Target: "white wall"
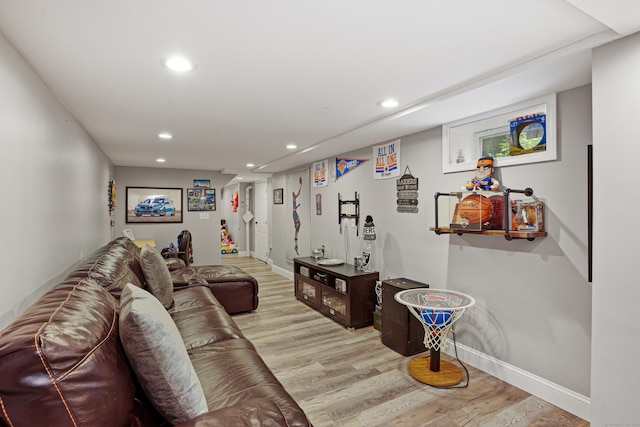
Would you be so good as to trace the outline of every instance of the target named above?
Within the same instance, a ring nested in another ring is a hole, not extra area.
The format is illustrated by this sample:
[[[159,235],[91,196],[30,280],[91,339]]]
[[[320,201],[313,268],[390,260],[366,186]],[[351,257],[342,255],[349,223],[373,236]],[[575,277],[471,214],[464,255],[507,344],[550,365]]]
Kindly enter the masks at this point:
[[[638,135],[638,106],[640,98],[640,33],[595,50],[593,57],[594,143],[594,203],[593,330],[592,357],[592,425],[640,425],[640,406],[638,402],[638,356],[640,349],[638,337],[640,289],[635,266],[638,261],[638,243],[634,213],[640,211],[640,204],[632,191],[637,176],[640,147]]]
[[[4,204],[0,214],[3,240],[1,247],[3,263],[0,287],[0,328],[6,326],[38,296],[56,282],[69,268],[110,239],[109,216],[107,205],[107,187],[111,172],[111,163],[83,129],[58,101],[17,51],[0,34],[0,85],[2,92],[0,99],[0,138],[2,150],[0,174]]]
[[[462,291],[476,298],[478,304],[467,313],[457,328],[458,342],[487,357],[494,358],[534,378],[534,382],[547,382],[578,397],[580,408],[566,408],[586,417],[584,404],[590,395],[591,287],[587,280],[587,146],[591,141],[591,86],[585,86],[558,94],[559,161],[501,168],[497,174],[503,185],[516,189],[533,188],[537,196],[546,201],[548,236],[534,241],[520,240],[508,241],[501,237],[465,235],[437,235],[428,229],[434,225],[434,193],[459,190],[474,172],[442,174],[441,129],[437,128],[401,138],[401,170],[409,166],[411,173],[419,179],[419,210],[418,214],[396,213],[396,179],[373,181],[372,160],[325,188],[311,190],[311,200],[317,192],[323,196],[322,216],[315,215],[315,206],[311,207],[311,248],[325,244],[330,257],[346,258],[345,243],[350,242],[349,263],[362,246],[362,236],[356,238],[354,230],[340,235],[338,223],[338,192],[344,200],[353,199],[355,190],[360,193],[362,223],[366,215],[373,215],[377,236],[377,266],[382,278],[405,277],[428,283],[433,287]],[[282,210],[287,221],[279,222],[277,212],[273,231],[274,262],[278,267],[291,270],[282,257],[280,236],[285,234],[281,227],[290,227],[289,207],[274,206],[274,211]],[[348,157],[372,159],[372,148],[344,154]],[[283,175],[274,176],[274,186],[279,186]]]
[[[119,202],[115,211],[116,226],[115,228],[116,236],[121,236],[123,229],[131,228],[136,239],[154,239],[159,250],[172,243],[177,244],[177,236],[183,230],[189,230],[192,235],[192,241],[194,260],[194,264],[199,265],[220,264],[220,226],[221,212],[227,202],[220,197],[222,188],[232,177],[218,172],[161,168],[143,168],[123,167],[117,166],[115,170],[115,177],[119,190]],[[183,188],[183,222],[163,224],[159,223],[126,223],[126,212],[125,187],[160,187]],[[211,187],[216,189],[216,211],[209,212],[208,218],[200,218],[200,212],[187,210],[186,192],[188,188],[193,188],[194,179],[210,179]]]

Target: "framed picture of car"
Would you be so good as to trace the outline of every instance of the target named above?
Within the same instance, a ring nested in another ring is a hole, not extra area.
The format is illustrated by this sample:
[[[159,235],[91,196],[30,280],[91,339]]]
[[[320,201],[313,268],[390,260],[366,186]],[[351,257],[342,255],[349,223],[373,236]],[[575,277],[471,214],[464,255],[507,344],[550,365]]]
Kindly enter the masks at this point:
[[[215,189],[203,188],[191,188],[187,190],[187,195],[188,211],[216,211],[216,206]]]
[[[126,187],[126,223],[183,223],[182,206],[183,188],[145,187]]]

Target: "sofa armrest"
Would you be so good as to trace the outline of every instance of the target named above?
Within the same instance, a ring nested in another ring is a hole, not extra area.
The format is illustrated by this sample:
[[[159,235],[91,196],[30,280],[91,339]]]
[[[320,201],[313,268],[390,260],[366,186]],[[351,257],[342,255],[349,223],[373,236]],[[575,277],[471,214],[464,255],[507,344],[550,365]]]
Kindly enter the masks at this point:
[[[186,265],[182,259],[176,257],[174,258],[169,258],[165,259],[165,261],[169,270],[169,271],[173,271],[181,269],[186,267]]]
[[[303,412],[290,408],[281,408],[274,400],[268,399],[252,399],[246,401],[240,402],[232,406],[213,411],[176,425],[176,427],[225,427],[264,426],[311,426]]]

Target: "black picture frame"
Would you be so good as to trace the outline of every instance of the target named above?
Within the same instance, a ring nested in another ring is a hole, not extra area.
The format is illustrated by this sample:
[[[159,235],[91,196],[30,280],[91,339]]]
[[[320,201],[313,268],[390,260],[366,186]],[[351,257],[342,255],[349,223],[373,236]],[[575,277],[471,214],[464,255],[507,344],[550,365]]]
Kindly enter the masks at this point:
[[[283,188],[278,188],[273,190],[273,203],[276,204],[282,204],[284,203],[283,196]]]
[[[187,191],[187,203],[188,211],[192,211],[207,212],[216,211],[216,202],[215,189],[207,188],[189,188]]]
[[[183,209],[182,204],[183,188],[156,187],[126,187],[126,223],[183,223]]]

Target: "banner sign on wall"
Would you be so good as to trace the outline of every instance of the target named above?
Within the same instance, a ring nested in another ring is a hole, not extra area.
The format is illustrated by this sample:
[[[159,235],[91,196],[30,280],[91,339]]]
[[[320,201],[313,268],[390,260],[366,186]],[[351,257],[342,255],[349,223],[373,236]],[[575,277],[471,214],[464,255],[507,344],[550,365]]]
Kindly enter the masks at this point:
[[[400,139],[386,144],[373,147],[373,157],[375,160],[374,179],[385,179],[399,176],[400,152]]]
[[[338,179],[342,177],[348,173],[352,171],[364,163],[368,161],[368,159],[360,159],[340,158],[336,158],[336,178]]]
[[[418,178],[414,177],[411,173],[408,166],[407,166],[403,175],[396,181],[397,195],[397,212],[402,213],[418,213]]]
[[[328,160],[324,160],[322,161],[313,163],[313,187],[326,187],[328,184]]]

